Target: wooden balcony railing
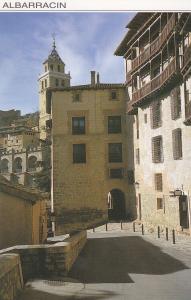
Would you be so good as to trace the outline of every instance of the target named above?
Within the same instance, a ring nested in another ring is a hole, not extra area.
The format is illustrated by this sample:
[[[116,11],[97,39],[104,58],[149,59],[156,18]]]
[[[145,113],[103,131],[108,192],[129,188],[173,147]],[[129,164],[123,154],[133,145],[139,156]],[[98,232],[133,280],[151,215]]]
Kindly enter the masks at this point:
[[[151,55],[152,56],[159,51],[162,46],[167,40],[168,37],[173,30],[175,26],[176,22],[175,14],[173,14],[163,29],[160,35],[147,47],[139,56],[132,60],[131,67],[131,72],[133,71],[145,62],[150,59]]]
[[[191,101],[189,101],[185,106],[185,119],[186,119],[184,123],[187,125],[191,125]]]
[[[185,73],[185,72],[188,68],[191,63],[191,45],[189,45],[185,51],[183,57],[183,61],[182,72]]]
[[[162,73],[153,79],[144,86],[132,94],[132,101],[131,105],[133,105],[142,99],[148,96],[152,93],[161,88],[166,82],[176,71],[176,58],[174,57],[173,59],[168,65]]]

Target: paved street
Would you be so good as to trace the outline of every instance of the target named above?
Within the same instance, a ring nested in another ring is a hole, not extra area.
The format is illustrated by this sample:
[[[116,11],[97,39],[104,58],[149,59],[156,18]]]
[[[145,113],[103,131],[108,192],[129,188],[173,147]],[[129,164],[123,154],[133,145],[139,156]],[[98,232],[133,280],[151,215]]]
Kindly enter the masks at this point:
[[[175,245],[169,242],[162,240],[158,240],[152,235],[146,235],[142,237],[140,233],[133,233],[131,230],[127,231],[122,231],[116,228],[107,232],[102,228],[93,233],[89,230],[87,244],[78,258],[69,274],[69,278],[66,278],[64,282],[38,281],[31,282],[31,287],[26,288],[19,300],[41,300],[48,299],[55,300],[66,299],[70,300],[74,299],[93,300],[111,299],[126,300],[191,300],[191,286],[190,282],[191,274],[191,253],[190,242],[185,243],[186,247],[182,247],[180,242]]]

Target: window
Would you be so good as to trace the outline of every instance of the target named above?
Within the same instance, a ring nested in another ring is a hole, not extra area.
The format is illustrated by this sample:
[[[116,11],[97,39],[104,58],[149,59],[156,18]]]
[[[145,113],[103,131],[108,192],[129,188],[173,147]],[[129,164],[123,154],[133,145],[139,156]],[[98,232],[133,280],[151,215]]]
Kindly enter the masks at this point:
[[[84,144],[74,144],[73,147],[73,163],[86,163],[86,145]]]
[[[53,71],[53,65],[50,65],[50,70]]]
[[[122,143],[109,143],[109,149],[108,147],[109,153],[109,161],[110,163],[117,162],[122,162]]]
[[[47,79],[45,79],[45,87],[47,87]]]
[[[123,168],[118,168],[114,169],[109,169],[109,177],[112,178],[123,178]]]
[[[41,88],[44,89],[44,82],[42,80],[41,84]]]
[[[162,175],[161,173],[157,173],[154,175],[155,185],[155,190],[158,191],[162,192],[163,188]]]
[[[136,116],[136,136],[138,140],[139,138],[139,118],[137,114]]]
[[[108,133],[121,133],[121,116],[109,116],[108,119]]]
[[[162,140],[162,136],[157,136],[153,138],[152,139],[152,161],[155,163],[159,163],[163,161],[163,149]]]
[[[180,118],[181,114],[181,100],[180,87],[178,87],[174,88],[171,92],[170,97],[171,95],[171,114],[172,120],[176,120],[176,119]]]
[[[72,117],[72,134],[85,134],[85,117]]]
[[[58,65],[57,70],[58,68],[58,72],[60,72],[60,65]]]
[[[45,66],[45,72],[47,72],[47,66]]]
[[[117,100],[117,92],[114,90],[112,90],[111,93],[111,100]]]
[[[80,93],[74,93],[73,96],[73,102],[80,102],[81,101],[81,97]]]
[[[59,84],[59,80],[57,79],[55,79],[55,85],[58,86]]]
[[[182,132],[180,128],[178,128],[172,131],[173,152],[173,157],[176,161],[177,160],[182,158]]]
[[[144,122],[146,125],[147,121],[147,114],[144,114]]]
[[[65,84],[64,79],[63,81],[62,79],[61,84],[64,88]]]
[[[160,127],[162,123],[161,120],[161,101],[159,100],[154,101],[151,105],[151,125],[153,129],[156,128]]]
[[[127,173],[127,177],[129,185],[130,184],[134,184],[135,183],[134,170],[128,170]]]
[[[140,164],[140,151],[138,147],[136,150],[135,157],[136,155],[136,164]]]
[[[162,209],[163,209],[163,198],[157,198],[157,210]]]

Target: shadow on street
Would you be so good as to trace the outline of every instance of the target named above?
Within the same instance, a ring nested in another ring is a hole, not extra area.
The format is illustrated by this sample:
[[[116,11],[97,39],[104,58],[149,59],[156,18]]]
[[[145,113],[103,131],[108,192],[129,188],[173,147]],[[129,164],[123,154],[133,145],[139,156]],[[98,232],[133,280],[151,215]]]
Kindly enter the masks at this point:
[[[86,245],[70,271],[69,276],[78,280],[84,283],[131,283],[133,282],[128,273],[141,274],[146,274],[159,275],[173,273],[181,270],[188,269],[188,267],[178,260],[162,252],[160,248],[146,241],[140,237],[132,236],[128,237],[112,237],[89,239],[88,240]]]

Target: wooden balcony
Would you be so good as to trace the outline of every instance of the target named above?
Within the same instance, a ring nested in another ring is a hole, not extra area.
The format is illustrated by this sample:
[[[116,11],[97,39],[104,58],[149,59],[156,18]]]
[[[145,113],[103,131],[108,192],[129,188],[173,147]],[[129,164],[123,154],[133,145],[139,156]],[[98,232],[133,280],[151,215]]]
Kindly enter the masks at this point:
[[[127,110],[129,114],[135,107],[139,106],[140,102],[141,102],[146,99],[151,97],[154,93],[161,91],[171,80],[175,76],[177,75],[177,73],[176,58],[174,57],[173,59],[163,71],[162,73],[154,78],[149,82],[141,88],[133,93],[132,96],[132,101],[129,102],[128,108]]]
[[[191,125],[191,101],[189,101],[185,106],[185,119],[184,124],[187,125]]]
[[[183,62],[182,71],[181,69],[183,76],[186,76],[191,70],[191,45],[189,45],[185,51],[183,57]]]
[[[147,47],[139,56],[132,60],[131,66],[132,66],[131,72],[135,71],[135,70],[148,60],[155,54],[160,50],[163,45],[167,40],[171,32],[173,31],[176,24],[176,21],[175,14],[173,14],[163,29],[160,35]]]

